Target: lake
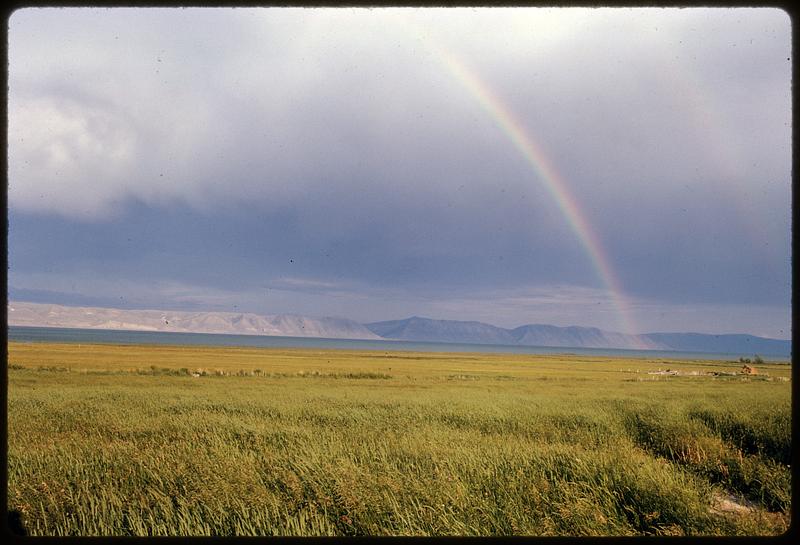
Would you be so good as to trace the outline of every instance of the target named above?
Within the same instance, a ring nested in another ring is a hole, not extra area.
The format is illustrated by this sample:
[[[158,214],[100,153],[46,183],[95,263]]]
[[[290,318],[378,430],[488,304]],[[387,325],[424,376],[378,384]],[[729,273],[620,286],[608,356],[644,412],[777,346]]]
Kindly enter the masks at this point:
[[[273,348],[302,348],[395,351],[508,353],[529,354],[567,354],[646,358],[726,360],[737,360],[740,356],[751,357],[751,354],[714,353],[654,350],[504,345],[377,340],[362,340],[226,334],[191,333],[64,328],[8,326],[8,337],[9,341],[30,342],[125,344],[156,344],[179,345],[258,347]],[[788,358],[779,358],[771,358],[782,362]]]

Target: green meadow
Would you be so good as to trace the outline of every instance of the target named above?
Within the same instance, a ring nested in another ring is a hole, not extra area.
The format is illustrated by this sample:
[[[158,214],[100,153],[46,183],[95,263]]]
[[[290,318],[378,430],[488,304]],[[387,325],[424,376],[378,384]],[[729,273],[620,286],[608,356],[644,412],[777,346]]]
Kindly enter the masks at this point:
[[[786,362],[757,365],[757,376],[741,375],[741,363],[553,355],[381,352],[334,350],[8,343],[8,505],[18,530],[29,535],[191,536],[196,535],[456,535],[613,536],[642,535],[778,535],[790,526],[791,368]]]

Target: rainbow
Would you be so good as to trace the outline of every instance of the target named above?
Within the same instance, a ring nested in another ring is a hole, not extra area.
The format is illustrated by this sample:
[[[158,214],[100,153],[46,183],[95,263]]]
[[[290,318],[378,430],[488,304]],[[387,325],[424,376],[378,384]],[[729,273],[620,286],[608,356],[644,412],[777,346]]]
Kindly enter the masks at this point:
[[[486,83],[457,57],[431,40],[430,36],[420,35],[446,67],[448,71],[478,102],[523,156],[554,200],[571,229],[575,234],[588,255],[599,277],[609,292],[619,320],[618,327],[625,333],[632,335],[637,333],[633,325],[630,307],[621,284],[599,239],[591,228],[577,200],[570,191],[568,183],[558,172],[545,153],[542,147],[520,124],[507,106],[503,104]],[[648,348],[645,344],[639,343],[638,348]]]

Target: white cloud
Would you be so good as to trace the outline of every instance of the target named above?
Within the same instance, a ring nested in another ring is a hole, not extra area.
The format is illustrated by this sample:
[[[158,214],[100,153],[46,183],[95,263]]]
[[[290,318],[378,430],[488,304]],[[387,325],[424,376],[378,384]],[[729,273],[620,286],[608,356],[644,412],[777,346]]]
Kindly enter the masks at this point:
[[[654,189],[644,173],[670,168],[676,178],[698,171],[713,185],[714,157],[698,160],[695,151],[710,142],[726,157],[739,156],[725,151],[734,141],[739,150],[752,125],[704,129],[699,142],[684,137],[686,112],[658,105],[665,83],[652,80],[673,52],[692,53],[676,46],[694,20],[707,24],[703,10],[483,9],[258,9],[254,10],[32,9],[15,12],[9,30],[10,203],[20,208],[85,217],[112,214],[113,203],[133,197],[155,204],[177,199],[204,208],[228,204],[301,202],[307,193],[321,191],[340,193],[363,189],[370,179],[400,199],[435,196],[468,178],[473,185],[493,185],[499,177],[513,184],[508,168],[525,164],[470,94],[453,78],[433,44],[441,43],[472,65],[525,126],[549,137],[544,144],[555,156],[580,157],[593,176],[571,176],[569,183],[587,199],[618,193],[607,188],[633,183]],[[726,107],[711,93],[703,103]],[[581,120],[590,120],[594,126],[584,131]],[[592,181],[603,179],[603,191]],[[563,163],[566,173],[575,161]],[[683,154],[692,161],[675,161]],[[680,101],[683,92],[669,95]]]
[[[9,154],[13,158],[9,166],[9,197],[12,204],[28,210],[68,209],[79,215],[93,215],[105,212],[108,205],[123,196],[119,194],[119,179],[128,179],[127,173],[135,168],[138,144],[135,130],[127,117],[117,110],[98,104],[81,104],[65,98],[47,97],[15,97],[9,112]]]

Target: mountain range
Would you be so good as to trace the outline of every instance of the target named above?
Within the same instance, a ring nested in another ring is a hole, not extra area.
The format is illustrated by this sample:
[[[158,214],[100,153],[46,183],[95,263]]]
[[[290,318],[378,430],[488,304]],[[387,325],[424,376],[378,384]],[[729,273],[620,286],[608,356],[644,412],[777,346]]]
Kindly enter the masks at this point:
[[[602,330],[597,328],[572,326],[564,327],[541,324],[524,325],[513,329],[506,329],[479,322],[469,321],[436,320],[414,316],[403,320],[386,321],[365,324],[368,329],[385,339],[418,341],[560,347],[591,348],[611,348],[726,353],[735,353],[788,356],[791,351],[791,341],[771,339],[744,334],[656,333],[633,335]]]
[[[420,317],[363,324],[342,317],[313,317],[290,314],[260,315],[250,313],[143,310],[127,310],[91,307],[78,307],[11,301],[8,305],[8,325],[20,326],[55,327],[236,334],[347,339],[396,340],[425,342],[590,348],[617,348],[789,356],[791,352],[791,341],[765,338],[744,334],[655,333],[633,335],[577,326],[561,327],[543,324],[531,324],[508,329],[476,321],[438,320]]]
[[[312,337],[378,340],[382,338],[368,330],[364,325],[349,319],[332,317],[316,318],[291,314],[263,315],[248,313],[145,310],[126,310],[91,307],[71,307],[58,305],[20,302],[9,302],[8,307],[8,324],[20,326],[55,327],[149,331],[211,333],[303,337]]]
[[[434,320],[415,316],[404,320],[387,321],[365,324],[369,330],[384,338],[398,340],[467,343],[565,347],[665,349],[666,345],[639,335],[630,335],[605,331],[595,328],[573,326],[563,327],[540,324],[523,325],[514,329],[506,329],[475,321]]]

